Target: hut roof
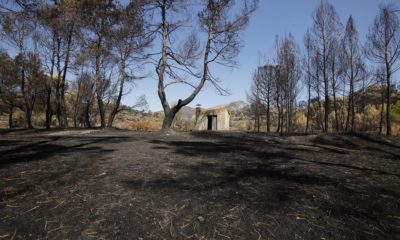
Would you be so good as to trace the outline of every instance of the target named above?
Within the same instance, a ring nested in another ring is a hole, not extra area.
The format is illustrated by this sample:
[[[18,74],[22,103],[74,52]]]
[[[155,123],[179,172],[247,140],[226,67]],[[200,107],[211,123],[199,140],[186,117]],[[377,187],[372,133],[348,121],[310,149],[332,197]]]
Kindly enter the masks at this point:
[[[217,106],[207,109],[201,109],[203,113],[210,113],[210,112],[214,113],[218,113],[226,111],[229,113],[229,112],[225,106]]]

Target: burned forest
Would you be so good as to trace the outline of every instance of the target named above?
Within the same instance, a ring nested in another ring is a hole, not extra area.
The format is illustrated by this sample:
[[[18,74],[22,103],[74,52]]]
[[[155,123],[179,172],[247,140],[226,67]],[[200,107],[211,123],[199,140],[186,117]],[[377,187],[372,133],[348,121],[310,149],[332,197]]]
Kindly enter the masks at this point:
[[[264,0],[4,0],[0,2],[0,240],[33,239],[359,239],[400,239],[400,5],[396,1]]]

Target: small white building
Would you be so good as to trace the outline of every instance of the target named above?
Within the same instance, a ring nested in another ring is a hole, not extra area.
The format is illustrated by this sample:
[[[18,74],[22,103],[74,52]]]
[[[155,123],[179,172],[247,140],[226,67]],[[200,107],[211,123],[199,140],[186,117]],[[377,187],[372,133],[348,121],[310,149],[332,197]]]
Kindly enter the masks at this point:
[[[228,111],[225,107],[219,107],[208,109],[202,109],[198,106],[196,109],[196,121],[195,130],[201,130],[224,131],[228,131],[230,128],[230,115]]]

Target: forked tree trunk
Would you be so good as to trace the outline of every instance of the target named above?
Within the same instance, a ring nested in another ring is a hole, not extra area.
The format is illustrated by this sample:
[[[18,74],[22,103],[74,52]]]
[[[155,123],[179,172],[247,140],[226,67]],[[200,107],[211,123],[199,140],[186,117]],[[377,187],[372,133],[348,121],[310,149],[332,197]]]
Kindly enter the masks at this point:
[[[164,0],[161,9],[162,24],[161,28],[162,34],[162,45],[161,58],[159,64],[156,69],[158,76],[158,95],[164,110],[164,118],[162,126],[162,131],[171,131],[172,124],[175,116],[178,111],[184,106],[190,103],[197,95],[203,87],[208,77],[209,68],[208,67],[209,59],[209,55],[211,51],[211,42],[213,37],[211,28],[208,29],[208,36],[203,58],[203,64],[202,75],[199,83],[192,92],[187,98],[183,100],[179,99],[177,105],[171,108],[168,102],[166,97],[164,81],[165,79],[165,71],[168,66],[167,59],[167,48],[168,50],[167,41],[168,23],[166,17],[167,2]]]
[[[163,113],[165,113],[165,114],[162,126],[162,130],[167,132],[172,130],[172,124],[174,119],[177,112],[176,110],[171,109],[168,111]]]

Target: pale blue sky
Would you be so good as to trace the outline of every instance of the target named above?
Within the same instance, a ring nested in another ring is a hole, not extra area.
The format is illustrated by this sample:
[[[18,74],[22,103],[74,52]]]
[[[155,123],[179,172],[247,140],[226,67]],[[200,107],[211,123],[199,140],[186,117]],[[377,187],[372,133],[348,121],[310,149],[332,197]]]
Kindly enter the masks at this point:
[[[223,85],[230,89],[231,95],[227,96],[219,96],[211,86],[206,86],[204,89],[189,106],[194,106],[199,103],[206,108],[239,100],[246,100],[246,92],[250,89],[252,73],[258,64],[259,60],[259,51],[269,58],[274,58],[274,51],[273,46],[276,33],[282,36],[288,33],[292,33],[297,41],[302,47],[303,37],[307,29],[312,26],[312,13],[321,0],[260,0],[260,4],[259,8],[251,17],[250,24],[246,30],[242,35],[243,43],[244,44],[238,57],[238,66],[234,69],[219,67],[214,69],[214,75],[218,76],[222,81]],[[368,29],[378,12],[380,4],[397,3],[397,0],[331,0],[330,3],[333,4],[340,17],[344,25],[351,13],[356,22],[361,41],[364,42]],[[129,95],[125,96],[124,103],[131,106],[140,94],[145,94],[151,110],[158,111],[162,109],[157,93],[157,81],[153,78],[147,78],[136,83],[135,87]],[[187,88],[174,88],[169,94],[168,98],[170,102],[188,96]],[[153,68],[147,70],[155,71]],[[396,76],[398,79],[398,72]]]

